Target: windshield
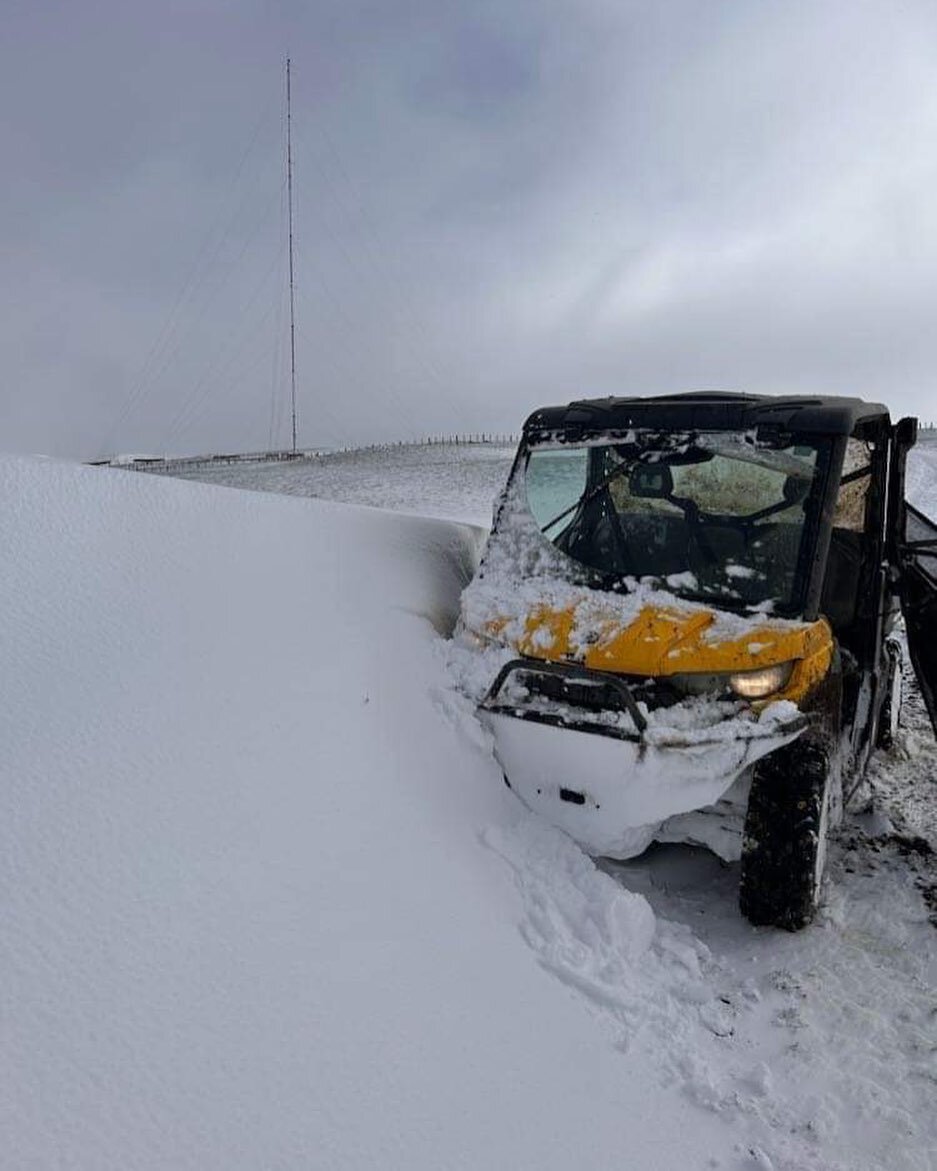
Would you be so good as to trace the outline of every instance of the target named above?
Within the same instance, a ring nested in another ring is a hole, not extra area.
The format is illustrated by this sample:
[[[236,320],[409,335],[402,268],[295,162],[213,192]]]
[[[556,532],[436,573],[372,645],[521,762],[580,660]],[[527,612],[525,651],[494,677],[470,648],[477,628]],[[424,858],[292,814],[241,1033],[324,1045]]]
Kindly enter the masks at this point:
[[[544,537],[568,557],[605,579],[638,580],[670,589],[681,596],[782,613],[796,610],[803,592],[800,566],[805,545],[807,506],[818,492],[820,445],[787,439],[761,443],[752,433],[719,432],[676,435],[632,431],[620,442],[534,447],[528,453],[524,472],[528,507]]]

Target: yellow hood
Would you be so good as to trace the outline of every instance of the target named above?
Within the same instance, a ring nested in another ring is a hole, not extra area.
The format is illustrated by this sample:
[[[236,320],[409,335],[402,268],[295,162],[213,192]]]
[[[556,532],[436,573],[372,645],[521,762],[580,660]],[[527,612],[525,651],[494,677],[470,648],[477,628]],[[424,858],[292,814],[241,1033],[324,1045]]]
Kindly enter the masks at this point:
[[[524,656],[550,661],[575,661],[593,669],[646,677],[662,677],[685,673],[735,673],[796,661],[788,686],[770,698],[800,701],[826,674],[832,661],[833,639],[828,622],[733,621],[711,609],[644,605],[629,622],[611,605],[603,607],[594,594],[584,591],[582,598],[560,608],[538,603],[530,608],[522,623],[509,619],[492,618],[485,625],[484,635],[512,646]],[[588,607],[588,635],[582,636],[582,606]]]

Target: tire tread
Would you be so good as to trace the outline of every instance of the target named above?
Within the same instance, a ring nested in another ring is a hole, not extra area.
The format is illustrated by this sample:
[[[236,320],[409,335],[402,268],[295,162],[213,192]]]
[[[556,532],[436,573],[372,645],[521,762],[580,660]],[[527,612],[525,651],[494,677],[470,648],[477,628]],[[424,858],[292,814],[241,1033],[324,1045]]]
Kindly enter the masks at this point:
[[[816,869],[830,769],[829,753],[820,742],[800,739],[763,759],[755,766],[744,831],[739,899],[741,912],[755,925],[769,925],[795,931],[809,924],[815,915],[819,891]]]

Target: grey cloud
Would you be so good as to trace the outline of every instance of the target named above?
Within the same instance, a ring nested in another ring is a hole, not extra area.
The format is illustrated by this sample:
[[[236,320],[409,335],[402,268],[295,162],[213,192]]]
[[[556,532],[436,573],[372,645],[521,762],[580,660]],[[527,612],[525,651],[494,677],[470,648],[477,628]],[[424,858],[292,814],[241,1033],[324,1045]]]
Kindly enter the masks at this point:
[[[90,456],[104,446],[139,449],[254,448],[285,435],[282,66],[293,55],[301,436],[308,443],[393,438],[427,431],[513,427],[536,402],[588,394],[702,387],[860,392],[936,417],[932,373],[937,355],[930,322],[937,268],[937,218],[930,195],[937,178],[937,87],[932,68],[937,16],[926,3],[813,4],[556,2],[245,3],[48,5],[10,9],[0,53],[1,152],[0,430],[5,448]]]

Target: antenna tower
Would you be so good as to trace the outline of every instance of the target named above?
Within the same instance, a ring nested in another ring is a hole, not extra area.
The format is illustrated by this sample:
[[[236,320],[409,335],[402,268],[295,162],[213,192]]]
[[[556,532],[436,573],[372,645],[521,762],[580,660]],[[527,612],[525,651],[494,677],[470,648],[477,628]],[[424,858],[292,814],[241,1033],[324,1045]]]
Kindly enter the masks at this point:
[[[291,401],[292,435],[292,454],[297,454],[296,378],[295,355],[294,273],[293,238],[292,169],[291,136],[291,87],[290,60],[287,56],[286,64],[287,153],[288,224],[289,276],[290,312]]]

